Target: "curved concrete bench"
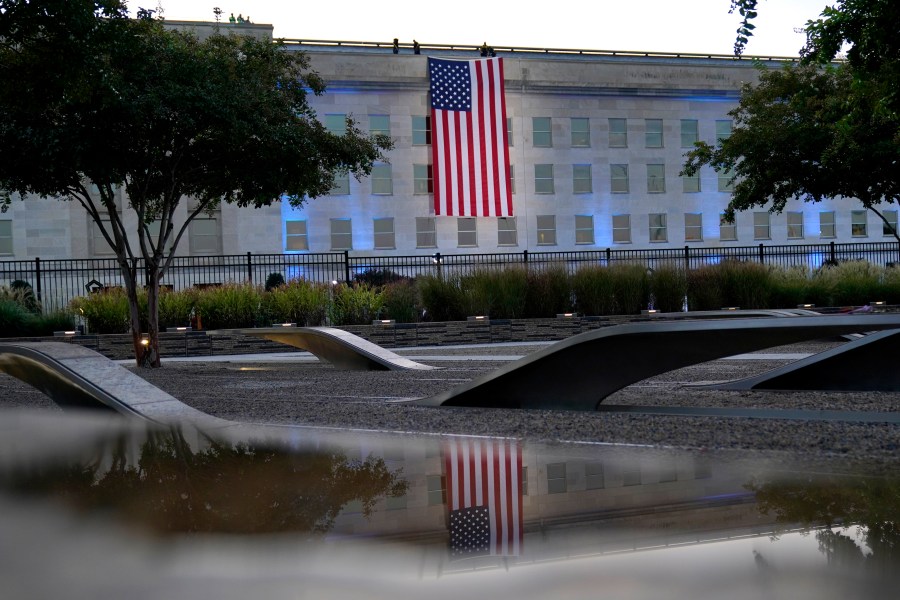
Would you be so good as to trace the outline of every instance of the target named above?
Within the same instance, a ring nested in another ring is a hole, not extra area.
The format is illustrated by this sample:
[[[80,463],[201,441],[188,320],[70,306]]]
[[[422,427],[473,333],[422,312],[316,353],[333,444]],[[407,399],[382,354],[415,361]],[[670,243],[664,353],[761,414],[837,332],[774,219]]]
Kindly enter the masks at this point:
[[[659,321],[620,325],[579,334],[443,393],[413,402],[429,406],[454,406],[549,409],[593,411],[610,394],[640,380],[672,370],[720,358],[781,345],[860,331],[870,331],[900,328],[900,315],[829,315],[686,321]]]
[[[441,368],[423,364],[407,359],[351,333],[333,327],[274,327],[262,328],[209,331],[209,335],[237,332],[243,335],[263,338],[289,345],[309,351],[321,360],[328,362],[339,368],[349,370],[435,370]]]
[[[81,408],[104,409],[161,423],[187,420],[208,429],[230,426],[231,422],[208,415],[185,404],[97,352],[78,345],[60,342],[0,342],[0,371],[22,380],[48,395],[55,403],[64,408]]]
[[[897,358],[900,353],[900,330],[881,331],[857,338],[845,344],[752,377],[726,383],[696,386],[705,389],[732,390],[751,390],[755,389],[780,390],[855,391],[900,391],[900,370],[897,365]]]
[[[739,309],[737,310],[720,310],[654,313],[646,316],[650,318],[669,319],[710,319],[733,318],[774,317],[815,316],[819,316],[822,314],[805,309]]]

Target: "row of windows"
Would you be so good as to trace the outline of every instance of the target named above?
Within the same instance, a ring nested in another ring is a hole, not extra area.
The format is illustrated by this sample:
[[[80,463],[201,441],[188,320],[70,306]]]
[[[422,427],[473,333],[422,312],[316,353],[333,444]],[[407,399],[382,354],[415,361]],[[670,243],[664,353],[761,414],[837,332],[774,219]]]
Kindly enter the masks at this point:
[[[374,164],[370,178],[372,195],[393,195],[393,181],[392,164]],[[539,194],[555,194],[555,168],[559,165],[547,164],[534,164],[534,193]],[[576,164],[572,166],[572,190],[574,194],[583,194],[594,193],[592,164]],[[609,192],[614,193],[629,193],[631,189],[630,164],[611,164],[609,170]],[[413,164],[413,194],[433,194],[433,167],[428,164]],[[665,193],[667,189],[665,164],[661,163],[645,164],[647,193]],[[349,173],[337,176],[329,195],[350,195],[350,182]],[[688,177],[680,177],[683,193],[699,193],[701,189],[701,181],[699,175]],[[729,173],[718,173],[717,192],[732,192],[731,177]],[[511,192],[515,193],[514,165],[510,165],[509,182]]]
[[[348,218],[330,219],[331,250],[353,250],[352,220]],[[286,223],[286,251],[309,251],[309,234],[306,220],[291,220]],[[373,219],[373,249],[395,249],[394,217]],[[416,217],[416,248],[437,248],[436,217]],[[557,215],[537,215],[535,219],[537,245],[557,245]],[[632,243],[633,221],[631,214],[616,214],[611,216],[612,242],[618,244]],[[669,242],[668,213],[650,213],[646,219],[649,242]],[[458,248],[478,247],[477,218],[456,218]],[[574,224],[575,244],[590,245],[595,244],[595,224],[593,215],[575,215]],[[496,219],[498,246],[518,246],[516,217],[501,217]],[[684,213],[683,218],[684,238],[685,242],[702,242],[704,238],[703,213]],[[753,212],[753,240],[771,240],[771,214],[767,212]],[[805,237],[803,212],[786,212],[787,239],[801,239]],[[855,237],[865,237],[869,234],[866,210],[851,211],[851,234]],[[820,238],[836,238],[834,210],[819,213]],[[718,233],[720,241],[738,241],[737,227],[719,215]],[[897,228],[897,211],[884,211],[889,223],[883,226],[883,236],[893,236],[892,228]]]
[[[587,117],[572,117],[568,119],[570,146],[576,148],[588,148],[592,146],[591,124],[593,120]],[[532,117],[532,143],[534,147],[545,148],[554,147],[553,122],[552,117]],[[627,148],[629,144],[629,120],[625,118],[607,118],[608,148]],[[644,119],[644,148],[665,148],[664,119]],[[431,145],[431,121],[429,116],[411,116],[412,145]],[[692,148],[700,139],[699,121],[695,119],[680,119],[680,148]],[[390,115],[369,115],[369,131],[373,134],[391,135]],[[346,114],[327,114],[324,118],[325,127],[333,133],[342,134],[346,131]],[[715,139],[726,139],[732,134],[732,120],[715,120]],[[508,118],[506,123],[509,145],[514,145],[512,118]]]

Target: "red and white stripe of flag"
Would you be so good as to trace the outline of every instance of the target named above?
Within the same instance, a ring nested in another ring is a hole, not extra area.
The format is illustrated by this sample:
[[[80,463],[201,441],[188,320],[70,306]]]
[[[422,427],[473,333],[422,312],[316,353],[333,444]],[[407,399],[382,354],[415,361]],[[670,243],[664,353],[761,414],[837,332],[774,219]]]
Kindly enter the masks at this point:
[[[502,57],[468,61],[472,93],[472,111],[432,109],[432,140],[435,215],[462,216],[513,216],[512,196],[509,184],[509,161],[503,66]]]
[[[523,539],[522,484],[521,478],[522,466],[521,450],[516,440],[496,439],[458,438],[447,442],[444,447],[447,501],[449,511],[478,506],[488,506],[490,518],[490,554],[500,556],[517,556],[521,554]]]

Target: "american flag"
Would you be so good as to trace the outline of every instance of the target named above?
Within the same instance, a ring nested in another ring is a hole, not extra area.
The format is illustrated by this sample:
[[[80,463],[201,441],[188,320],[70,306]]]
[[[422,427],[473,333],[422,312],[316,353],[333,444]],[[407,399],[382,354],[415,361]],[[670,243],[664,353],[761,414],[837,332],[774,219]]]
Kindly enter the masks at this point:
[[[452,558],[462,558],[481,555],[516,556],[521,553],[523,540],[522,485],[521,477],[522,465],[521,450],[515,440],[461,439],[446,442],[443,450],[446,478],[447,503],[450,514],[450,549]]]
[[[428,58],[428,64],[431,87],[433,181],[435,214],[453,216],[513,216],[512,196],[509,184],[509,161],[502,57],[463,61]]]

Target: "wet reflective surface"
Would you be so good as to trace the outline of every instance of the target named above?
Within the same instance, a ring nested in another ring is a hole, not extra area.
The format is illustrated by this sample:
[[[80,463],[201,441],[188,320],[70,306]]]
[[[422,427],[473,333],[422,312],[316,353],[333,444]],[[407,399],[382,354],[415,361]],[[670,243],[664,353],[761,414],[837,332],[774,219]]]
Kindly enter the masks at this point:
[[[800,465],[784,455],[696,452],[596,444],[551,444],[505,439],[402,435],[286,427],[238,428],[214,435],[191,428],[154,428],[113,417],[13,412],[0,413],[0,571],[5,597],[141,598],[448,598],[457,596],[528,598],[894,598],[900,579],[900,479],[890,467],[873,469],[826,459]]]

